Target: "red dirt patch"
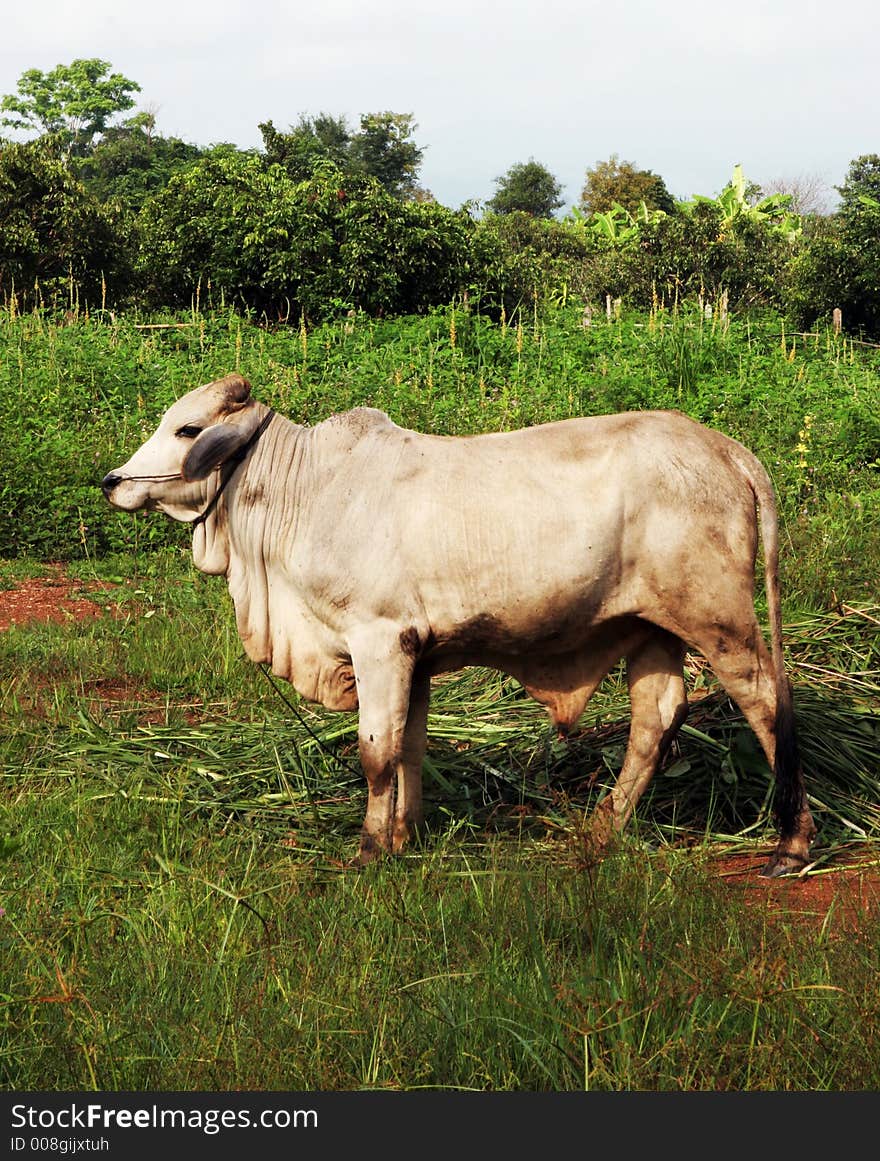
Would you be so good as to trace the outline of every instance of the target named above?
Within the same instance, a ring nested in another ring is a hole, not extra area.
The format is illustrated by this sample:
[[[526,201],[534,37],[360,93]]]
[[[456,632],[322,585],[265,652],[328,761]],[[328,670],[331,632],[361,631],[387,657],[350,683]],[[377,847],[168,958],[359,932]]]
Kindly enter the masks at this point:
[[[770,879],[761,878],[760,873],[769,853],[726,856],[713,860],[713,868],[737,896],[747,903],[765,907],[773,916],[798,915],[820,927],[827,924],[836,932],[859,929],[869,919],[880,917],[880,869],[877,852],[865,849],[841,853],[816,870],[805,875]]]
[[[64,575],[60,565],[50,565],[51,574],[46,577],[27,579],[20,582],[14,588],[0,591],[0,631],[16,626],[33,622],[76,623],[103,615],[105,608],[94,599],[82,596],[83,589],[96,594],[113,586],[100,582],[73,582]]]

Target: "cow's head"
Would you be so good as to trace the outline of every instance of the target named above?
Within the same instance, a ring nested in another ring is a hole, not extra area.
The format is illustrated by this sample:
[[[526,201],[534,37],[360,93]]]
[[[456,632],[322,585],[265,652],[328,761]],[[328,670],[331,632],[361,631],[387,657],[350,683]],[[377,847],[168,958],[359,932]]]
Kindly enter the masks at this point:
[[[232,374],[189,392],[170,407],[154,433],[125,464],[105,475],[101,486],[106,497],[115,506],[127,511],[143,509],[159,510],[179,521],[194,521],[204,509],[216,487],[209,483],[210,475],[244,448],[254,435],[267,412],[267,408],[251,399],[249,382],[238,374]]]

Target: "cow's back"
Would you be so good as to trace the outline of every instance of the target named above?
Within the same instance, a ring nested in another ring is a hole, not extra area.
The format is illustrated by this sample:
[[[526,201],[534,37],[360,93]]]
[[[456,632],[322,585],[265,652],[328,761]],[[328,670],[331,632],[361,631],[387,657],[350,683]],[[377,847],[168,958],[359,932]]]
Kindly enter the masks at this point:
[[[673,573],[694,572],[694,553],[710,536],[728,538],[732,553],[742,554],[744,536],[748,569],[753,567],[754,498],[736,461],[734,442],[676,412],[638,412],[566,420],[514,431],[462,437],[426,435],[396,426],[381,412],[359,408],[311,429],[323,448],[319,459],[328,466],[315,484],[315,536],[306,556],[323,574],[338,569],[338,584],[346,589],[345,574],[359,578],[350,599],[359,606],[367,596],[373,616],[399,607],[402,600],[440,629],[491,614],[503,618],[512,637],[533,631],[536,619],[552,630],[645,607]]]

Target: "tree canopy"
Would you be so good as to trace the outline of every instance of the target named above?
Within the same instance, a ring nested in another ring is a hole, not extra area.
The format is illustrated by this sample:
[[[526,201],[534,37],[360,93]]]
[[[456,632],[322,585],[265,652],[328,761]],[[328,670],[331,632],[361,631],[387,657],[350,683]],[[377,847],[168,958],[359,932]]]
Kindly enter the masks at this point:
[[[308,180],[320,162],[329,161],[342,170],[345,166],[351,142],[351,132],[344,117],[336,117],[326,113],[321,113],[313,118],[302,114],[296,126],[292,126],[288,132],[279,131],[271,120],[259,124],[266,160],[271,164],[280,164],[294,181]]]
[[[79,291],[100,301],[102,280],[106,275],[119,289],[127,286],[126,240],[116,228],[111,214],[85,189],[68,168],[42,140],[25,143],[7,143],[0,145],[0,299],[14,293],[22,300],[32,292],[37,299],[74,280]]]
[[[880,202],[880,155],[874,153],[859,156],[850,163],[845,181],[842,185],[836,188],[841,196],[840,212],[841,218],[848,219],[859,216],[866,205],[870,206],[870,202]]]
[[[403,200],[386,190],[375,177],[345,175],[329,161],[317,166],[309,179],[297,183],[279,163],[267,164],[259,156],[214,152],[172,177],[165,189],[148,201],[138,218],[139,270],[147,297],[155,304],[185,305],[199,284],[242,306],[281,316],[293,312],[315,318],[353,308],[375,314],[424,310],[457,294],[466,276],[472,220],[466,215],[435,204]]]
[[[533,158],[509,167],[481,216],[441,206],[417,185],[423,150],[416,142],[413,114],[386,112],[362,114],[357,128],[330,112],[301,118],[285,132],[264,120],[262,150],[219,143],[206,148],[158,133],[154,114],[145,110],[123,119],[141,88],[95,57],[22,74],[17,93],[0,99],[0,124],[37,134],[24,143],[0,139],[0,303],[13,309],[68,309],[72,302],[179,308],[201,295],[271,319],[321,319],[356,309],[377,316],[429,310],[456,300],[506,320],[574,295],[586,304],[620,299],[635,309],[652,309],[688,299],[737,307],[775,307],[806,328],[840,306],[847,330],[880,337],[880,154],[864,154],[853,161],[840,188],[840,209],[826,215],[793,214],[788,191],[764,192],[737,167],[719,195],[675,202],[660,176],[613,157],[588,169],[581,206],[559,219],[563,187],[548,168]]]
[[[321,164],[330,162],[345,175],[375,178],[386,191],[401,199],[415,196],[423,151],[412,139],[416,126],[412,115],[386,111],[362,115],[358,132],[352,131],[345,118],[322,112],[315,117],[301,116],[298,123],[285,133],[278,130],[271,120],[260,124],[265,156],[270,163],[280,164],[295,181],[309,180]]]
[[[561,184],[546,167],[531,157],[528,162],[513,164],[506,173],[496,179],[496,193],[487,203],[487,209],[496,215],[523,212],[538,218],[550,218],[564,203]]]
[[[649,170],[640,170],[631,162],[618,160],[616,154],[606,161],[597,162],[595,166],[587,169],[585,183],[581,198],[581,209],[588,214],[610,211],[616,203],[622,206],[631,214],[636,214],[643,202],[649,211],[658,210],[669,213],[675,209],[675,203],[662,177]]]
[[[13,128],[51,135],[57,139],[67,153],[83,153],[93,142],[95,137],[105,131],[111,118],[133,107],[135,102],[132,94],[140,91],[140,85],[118,73],[110,73],[111,63],[98,58],[74,59],[69,65],[60,64],[47,73],[37,69],[26,70],[19,79],[17,94],[7,94],[0,101],[0,112],[5,114],[0,123]]]
[[[174,137],[165,137],[155,133],[155,117],[151,114],[139,114],[120,125],[107,128],[100,139],[76,164],[77,173],[89,191],[101,202],[112,203],[136,212],[150,196],[163,189],[173,175],[202,156],[205,151]]]

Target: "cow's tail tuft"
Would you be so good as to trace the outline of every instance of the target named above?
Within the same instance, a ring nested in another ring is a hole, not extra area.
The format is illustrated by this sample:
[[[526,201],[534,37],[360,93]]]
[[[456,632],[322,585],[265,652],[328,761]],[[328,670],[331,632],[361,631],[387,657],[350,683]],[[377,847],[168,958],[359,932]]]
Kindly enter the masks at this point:
[[[799,815],[804,806],[800,756],[796,732],[792,690],[785,668],[782,641],[782,618],[779,576],[779,536],[776,500],[769,477],[758,460],[748,465],[748,476],[760,510],[760,523],[765,566],[765,580],[772,660],[774,669],[776,698],[774,774],[775,778],[774,809],[775,822],[783,836],[792,834],[797,828]]]

